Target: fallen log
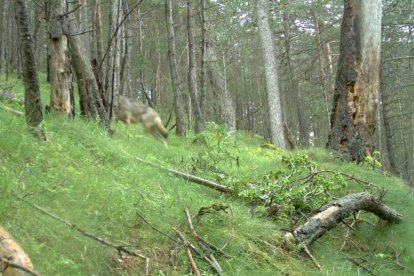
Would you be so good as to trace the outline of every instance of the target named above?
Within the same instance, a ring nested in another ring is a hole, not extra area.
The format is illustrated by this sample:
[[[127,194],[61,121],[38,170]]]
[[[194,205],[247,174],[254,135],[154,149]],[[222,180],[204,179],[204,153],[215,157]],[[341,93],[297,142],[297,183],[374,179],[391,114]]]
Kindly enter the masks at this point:
[[[386,205],[371,194],[367,192],[361,192],[348,195],[324,206],[319,209],[317,213],[310,218],[306,223],[293,230],[293,233],[289,232],[284,235],[287,240],[291,240],[295,239],[295,243],[300,244],[309,245],[328,231],[334,227],[348,216],[361,210],[365,210],[374,214],[380,218],[388,221],[392,223],[400,223],[404,217],[396,211]]]
[[[27,254],[23,250],[19,244],[14,240],[10,233],[0,226],[0,275],[9,276],[37,275],[41,275],[33,270],[33,266],[31,261]]]

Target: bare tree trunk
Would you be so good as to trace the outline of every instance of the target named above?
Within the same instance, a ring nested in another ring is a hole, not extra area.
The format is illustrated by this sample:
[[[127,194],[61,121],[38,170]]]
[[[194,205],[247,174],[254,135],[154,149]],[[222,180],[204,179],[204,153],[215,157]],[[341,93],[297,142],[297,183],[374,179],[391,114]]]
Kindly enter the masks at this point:
[[[205,13],[206,5],[206,0],[200,0],[201,12],[201,57],[200,72],[201,70],[200,77],[200,108],[203,118],[205,118],[205,100],[207,92],[207,74],[206,70],[207,50],[207,36],[206,17]]]
[[[71,74],[71,64],[69,54],[67,37],[63,32],[63,28],[67,28],[67,22],[61,20],[66,19],[61,17],[66,12],[66,4],[65,0],[54,0],[52,1],[47,1],[48,9],[49,13],[47,17],[48,19],[48,38],[49,70],[51,94],[50,99],[50,111],[63,114],[69,117],[73,117],[74,107],[70,104],[74,101],[71,98],[71,83],[72,79]]]
[[[291,52],[290,31],[289,20],[289,16],[285,11],[283,14],[284,27],[286,54],[286,60],[288,72],[289,79],[290,93],[293,97],[295,104],[295,111],[296,111],[299,128],[299,144],[302,146],[309,146],[309,132],[303,111],[303,105],[302,100],[299,93],[298,86],[294,71],[292,64],[290,52]],[[294,135],[292,139],[296,136]]]
[[[389,100],[388,93],[386,89],[386,85],[381,80],[380,92],[382,104],[382,110],[384,126],[385,146],[390,166],[390,171],[395,175],[399,176],[401,173],[397,164],[398,163],[395,152],[395,149],[393,145],[392,140],[393,133],[390,120],[389,119]],[[381,76],[382,79],[382,73]]]
[[[120,26],[121,16],[121,0],[113,0],[111,5],[110,24],[110,33],[108,42],[109,52],[107,56],[107,71],[105,85],[104,102],[110,121],[113,117],[114,113],[117,109],[117,97],[119,89],[120,83],[120,74],[121,46],[121,35],[123,32],[123,26]]]
[[[331,127],[327,146],[345,158],[351,160],[362,161],[367,156],[371,155],[374,150],[373,135],[376,124],[376,112],[379,81],[381,35],[381,12],[382,8],[380,0],[365,1],[345,0],[344,15],[341,30],[340,54],[334,96],[333,110],[331,117]]]
[[[131,20],[127,17],[126,17],[129,12],[128,4],[127,0],[122,0],[122,15],[127,18],[124,23],[124,31],[123,44],[124,48],[123,50],[123,54],[121,58],[120,80],[120,84],[119,95],[128,95],[128,84],[130,80],[127,73],[129,68],[131,53],[131,44],[132,46],[131,39]]]
[[[33,38],[30,31],[29,20],[27,10],[26,1],[22,0],[16,0],[14,3],[17,24],[20,36],[20,41],[23,63],[23,78],[25,89],[25,108],[26,122],[30,130],[34,136],[41,140],[47,140],[42,125],[42,110],[37,69],[34,56]]]
[[[219,101],[220,104],[225,127],[230,130],[236,130],[236,120],[234,104],[229,92],[226,86],[226,81],[224,75],[220,73],[217,64],[217,58],[215,54],[215,50],[210,43],[207,48],[207,59],[208,61],[207,66],[207,70],[210,81],[213,88],[216,94],[220,96],[216,101]]]
[[[2,8],[2,16],[0,29],[1,33],[0,40],[0,73],[4,72],[6,67],[5,62],[6,64],[6,53],[8,45],[7,44],[7,38],[6,40],[8,25],[7,19],[8,21],[7,13],[9,2],[8,0],[4,0],[4,4]]]
[[[189,92],[191,100],[193,110],[195,117],[195,132],[198,133],[202,132],[204,128],[204,120],[201,111],[199,103],[197,97],[196,69],[195,48],[194,38],[195,34],[194,25],[193,4],[193,0],[187,0],[187,20],[188,42],[188,63],[189,67],[188,72],[188,80]]]
[[[83,113],[87,118],[95,119],[98,114],[102,125],[105,128],[111,133],[109,118],[104,107],[101,96],[99,92],[98,84],[95,78],[90,61],[83,46],[83,43],[79,36],[70,34],[76,34],[78,30],[76,20],[73,14],[68,14],[69,32],[67,35],[71,53],[72,61],[78,84],[80,100],[80,106]]]
[[[181,86],[177,69],[176,56],[176,52],[174,36],[173,20],[172,11],[172,0],[165,0],[165,10],[167,27],[168,41],[168,51],[170,70],[173,91],[174,97],[174,107],[176,119],[176,134],[182,136],[180,135],[185,135],[186,131],[185,121],[184,114],[184,107],[185,105],[183,95],[183,90]]]
[[[277,66],[275,52],[272,36],[268,21],[268,15],[267,0],[257,0],[257,17],[260,37],[265,68],[266,86],[267,97],[269,112],[269,117],[271,136],[272,143],[282,148],[286,148],[286,142],[283,135],[282,107],[281,105],[279,88]]]
[[[316,15],[314,11],[313,10],[311,11],[314,22],[316,45],[317,56],[319,63],[319,78],[322,89],[322,93],[324,97],[324,101],[326,114],[326,121],[324,120],[328,129],[329,129],[330,115],[328,99],[328,96],[326,84],[326,80],[325,65],[324,66],[322,43],[320,36],[320,30]]]

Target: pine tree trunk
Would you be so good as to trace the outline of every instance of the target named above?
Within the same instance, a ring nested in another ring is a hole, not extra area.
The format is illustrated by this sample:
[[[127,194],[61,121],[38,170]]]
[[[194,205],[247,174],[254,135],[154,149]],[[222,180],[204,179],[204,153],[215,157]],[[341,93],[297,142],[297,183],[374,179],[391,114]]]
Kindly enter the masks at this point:
[[[19,30],[22,59],[23,78],[25,89],[25,109],[26,121],[29,128],[33,135],[41,140],[45,140],[46,138],[42,125],[42,110],[37,69],[34,56],[33,38],[30,31],[29,20],[27,10],[26,1],[22,0],[16,0],[14,3],[17,25]]]
[[[185,106],[183,94],[183,90],[181,86],[177,69],[176,56],[176,51],[175,44],[173,23],[172,8],[172,0],[165,0],[165,10],[167,27],[168,43],[168,55],[170,68],[170,72],[174,97],[174,107],[176,119],[176,134],[182,136],[180,135],[185,135],[186,131],[185,121],[184,114],[184,106]]]
[[[188,66],[189,64],[188,73],[188,80],[189,92],[192,106],[195,117],[195,132],[198,133],[202,132],[204,128],[204,119],[203,119],[199,103],[197,97],[196,69],[195,48],[194,38],[195,34],[194,25],[193,4],[193,0],[187,0],[187,20],[188,42]]]
[[[104,107],[95,76],[93,72],[91,63],[87,55],[82,41],[79,36],[69,34],[75,34],[78,30],[75,18],[73,14],[68,14],[69,32],[67,35],[72,59],[72,62],[78,83],[79,94],[80,98],[80,106],[84,116],[90,119],[95,119],[98,114],[102,125],[110,132],[110,125],[109,118]]]
[[[277,66],[274,47],[271,30],[270,29],[268,19],[268,15],[267,0],[257,0],[257,17],[264,62],[265,67],[266,89],[269,112],[269,117],[271,137],[272,143],[282,148],[286,148],[286,143],[283,134],[283,128],[282,109],[280,97],[278,78]]]
[[[226,86],[224,75],[220,73],[217,64],[218,61],[213,47],[210,43],[207,48],[207,59],[208,61],[207,66],[207,70],[210,81],[214,91],[220,97],[215,101],[219,101],[220,103],[222,114],[224,121],[225,128],[229,130],[236,130],[236,118],[234,104],[229,92]]]
[[[376,117],[377,99],[379,84],[381,33],[381,0],[363,1],[345,0],[344,15],[341,30],[340,55],[334,94],[334,101],[331,119],[331,127],[327,147],[338,153],[344,158],[350,160],[362,161],[367,156],[371,155],[374,150],[373,136],[376,124]]]

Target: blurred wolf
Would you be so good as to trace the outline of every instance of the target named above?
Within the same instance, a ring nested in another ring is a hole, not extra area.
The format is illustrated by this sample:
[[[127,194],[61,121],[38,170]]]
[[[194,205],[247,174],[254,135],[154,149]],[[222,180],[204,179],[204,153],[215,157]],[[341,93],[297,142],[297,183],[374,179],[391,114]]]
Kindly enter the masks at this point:
[[[119,96],[118,101],[118,106],[117,119],[122,121],[126,124],[133,124],[141,122],[144,126],[146,132],[151,134],[165,145],[167,145],[166,140],[168,136],[168,132],[163,125],[161,119],[159,115],[155,110],[148,106],[142,103],[137,101],[133,101],[123,96]]]

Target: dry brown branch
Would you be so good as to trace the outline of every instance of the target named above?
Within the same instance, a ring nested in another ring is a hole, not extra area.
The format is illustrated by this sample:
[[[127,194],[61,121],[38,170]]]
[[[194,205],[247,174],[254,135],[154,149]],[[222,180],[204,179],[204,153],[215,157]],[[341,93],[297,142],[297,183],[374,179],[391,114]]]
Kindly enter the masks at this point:
[[[201,275],[198,269],[193,257],[192,256],[191,249],[195,248],[194,247],[177,228],[173,227],[173,231],[176,233],[179,238],[184,244],[188,260],[189,260],[192,270],[195,275],[199,276]]]

